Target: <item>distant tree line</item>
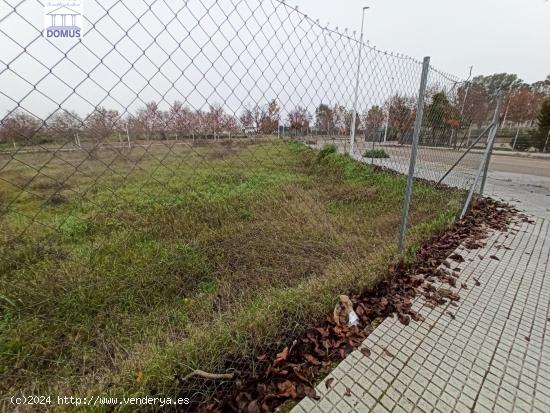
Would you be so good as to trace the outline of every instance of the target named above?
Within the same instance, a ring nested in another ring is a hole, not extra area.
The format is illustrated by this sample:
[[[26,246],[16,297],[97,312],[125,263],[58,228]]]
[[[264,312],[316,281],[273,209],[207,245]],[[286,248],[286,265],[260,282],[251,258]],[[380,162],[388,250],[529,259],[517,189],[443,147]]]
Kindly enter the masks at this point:
[[[523,81],[515,74],[501,73],[488,76],[480,76],[473,78],[466,102],[466,109],[472,112],[472,122],[479,128],[490,118],[493,111],[495,99],[500,90],[504,94],[502,120],[502,128],[514,129],[516,138],[522,133],[522,138],[515,142],[515,149],[524,150],[534,148],[540,151],[544,150],[547,136],[545,123],[541,120],[543,116],[544,108],[550,98],[550,74],[544,80],[535,82],[530,84]]]
[[[0,142],[12,142],[28,144],[36,144],[57,141],[70,141],[76,138],[89,140],[102,141],[124,135],[129,135],[134,140],[165,140],[181,137],[216,138],[222,135],[232,133],[276,134],[281,120],[281,110],[275,100],[264,106],[244,107],[240,118],[226,112],[223,106],[217,104],[209,105],[207,110],[195,110],[177,101],[172,104],[168,110],[162,110],[156,102],[147,103],[133,114],[125,113],[99,106],[82,119],[75,111],[60,110],[43,120],[21,109],[9,113],[2,121],[0,129]],[[308,115],[305,109],[298,107],[290,112],[287,118],[288,128],[300,130],[308,127]]]
[[[350,134],[354,111],[342,105],[319,104],[312,115],[305,106],[296,106],[282,115],[283,111],[276,100],[272,100],[263,105],[248,105],[242,108],[239,115],[230,115],[222,105],[212,104],[205,110],[195,110],[177,101],[164,111],[156,102],[147,103],[132,114],[99,106],[83,118],[73,111],[60,110],[43,121],[22,110],[13,111],[2,120],[0,131],[0,142],[32,144],[80,139],[100,142],[109,139],[125,139],[126,134],[134,140],[171,140],[179,137],[216,138],[229,134],[275,134],[282,129],[290,135],[306,135],[311,133],[332,136],[346,136]],[[422,143],[433,145],[456,145],[459,133],[474,126],[481,128],[492,116],[498,90],[505,90],[505,103],[504,124],[525,128],[537,128],[543,103],[550,95],[550,75],[543,81],[527,85],[515,75],[503,73],[489,76],[478,76],[448,92],[435,87],[429,90],[424,113]],[[378,141],[385,139],[402,143],[410,143],[416,112],[416,97],[396,93],[381,104],[374,105],[356,116],[357,140]],[[539,147],[538,141],[534,138],[533,142],[526,143]]]
[[[479,127],[490,116],[490,112],[494,109],[493,102],[500,89],[504,94],[504,126],[532,127],[536,125],[538,115],[541,109],[543,101],[550,96],[550,75],[544,80],[529,84],[524,82],[514,74],[501,73],[488,76],[478,76],[473,79],[466,102],[466,108],[477,108],[473,116],[473,120]],[[460,90],[459,94],[464,94],[466,90]]]

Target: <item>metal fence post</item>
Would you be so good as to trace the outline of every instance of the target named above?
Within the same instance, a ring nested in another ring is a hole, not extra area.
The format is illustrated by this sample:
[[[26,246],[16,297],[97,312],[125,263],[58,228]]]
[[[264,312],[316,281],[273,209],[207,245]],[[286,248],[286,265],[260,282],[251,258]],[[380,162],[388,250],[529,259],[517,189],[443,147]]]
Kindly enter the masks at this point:
[[[463,102],[462,102],[460,114],[460,119],[464,118],[463,117],[465,106],[468,96],[470,88],[470,83],[469,81],[472,75],[473,66],[470,66],[470,68],[469,75],[467,80],[465,93]],[[454,129],[453,128],[451,135],[451,144],[456,150],[456,145],[455,138],[454,140],[456,130]]]
[[[414,180],[414,175],[416,164],[417,152],[423,114],[425,94],[430,63],[430,57],[425,57],[423,61],[423,66],[417,106],[416,116],[413,135],[411,152],[411,156],[407,180],[407,184],[404,202],[400,231],[399,246],[398,250],[400,254],[402,253],[404,248],[407,224],[411,199]]]
[[[547,136],[544,147],[543,152],[543,153],[547,153],[546,152],[550,138],[550,131],[549,129]]]
[[[353,110],[352,123],[350,130],[350,148],[349,152],[351,156],[353,156],[356,128],[357,110],[359,90],[360,78],[360,73],[362,61],[363,39],[364,35],[364,31],[365,11],[370,8],[368,7],[363,7],[361,27],[361,32],[359,44],[358,64],[357,67],[356,79]]]
[[[500,126],[500,112],[502,99],[502,95],[499,94],[495,111],[491,125],[491,129],[489,133],[487,146],[485,152],[474,181],[471,187],[459,218],[462,219],[465,215],[473,198],[477,184],[483,172],[484,174],[481,188],[480,189],[480,195],[482,195],[484,188],[486,176],[488,169],[490,158],[497,132]]]
[[[481,139],[484,135],[492,129],[493,123],[492,123],[483,130],[483,131],[465,151],[445,173],[440,179],[437,183],[436,186],[440,185],[443,181],[454,169],[469,153]]]
[[[132,149],[131,148],[131,143],[129,131],[128,125],[126,125],[126,130],[127,138],[128,148]]]
[[[494,144],[496,137],[497,132],[500,127],[500,112],[502,103],[503,95],[499,92],[498,96],[495,110],[492,121],[493,125],[489,135],[488,142],[488,146],[487,150],[486,159],[484,165],[482,180],[479,195],[482,196],[484,191],[489,167]]]

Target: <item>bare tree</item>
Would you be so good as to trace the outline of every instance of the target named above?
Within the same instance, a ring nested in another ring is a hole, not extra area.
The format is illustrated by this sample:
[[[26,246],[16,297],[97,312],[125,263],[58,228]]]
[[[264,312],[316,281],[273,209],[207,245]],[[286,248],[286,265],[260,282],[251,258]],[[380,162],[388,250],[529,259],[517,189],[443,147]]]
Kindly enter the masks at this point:
[[[241,115],[239,119],[241,124],[244,129],[252,129],[255,133],[259,132],[261,127],[262,121],[266,116],[266,109],[256,105],[251,107],[249,106],[245,106]]]
[[[244,130],[251,129],[255,129],[255,123],[253,111],[251,108],[245,107],[239,119],[242,126]]]
[[[171,107],[167,116],[167,127],[170,132],[176,135],[184,136],[190,134],[192,127],[192,123],[193,114],[191,110],[187,107],[183,105],[183,103],[179,101],[175,101]]]
[[[270,134],[277,130],[279,124],[280,114],[280,109],[276,100],[272,100],[267,106],[267,108],[262,111],[261,110],[260,129],[261,133],[266,134]]]
[[[145,108],[140,108],[137,112],[135,128],[144,135],[147,140],[154,139],[155,135],[159,134],[161,137],[165,137],[165,132],[167,128],[167,123],[166,121],[167,117],[159,108],[158,104],[154,102],[146,103]]]
[[[48,119],[46,123],[48,136],[52,139],[56,139],[61,138],[63,142],[73,141],[76,135],[83,125],[83,122],[77,113],[73,111],[60,110]]]
[[[345,107],[340,105],[333,108],[333,117],[334,125],[338,132],[338,135],[343,135],[347,134],[347,111]]]
[[[102,107],[98,107],[90,114],[89,114],[85,121],[85,125],[87,134],[90,139],[100,142],[105,140],[118,131],[121,121],[119,112],[115,110],[109,110]]]
[[[21,110],[18,110],[13,112],[4,118],[1,123],[0,136],[0,142],[15,142],[24,144],[33,144],[40,143],[43,138],[40,133],[43,123],[41,120]]]
[[[374,141],[378,134],[382,127],[383,127],[386,116],[383,109],[377,105],[372,106],[364,117],[365,129],[365,138],[369,138]]]
[[[307,110],[308,109],[299,106],[294,109],[288,114],[288,121],[291,130],[298,131],[302,131],[302,133],[307,133],[311,119],[311,116]]]
[[[315,127],[320,131],[324,131],[329,136],[335,127],[334,122],[334,112],[332,108],[325,104],[320,104],[316,111],[316,122]]]
[[[406,142],[408,134],[412,129],[414,123],[416,111],[415,99],[411,97],[396,95],[384,104],[389,112],[389,134],[391,134],[392,138],[391,140],[397,140],[402,144]]]
[[[510,94],[506,116],[506,120],[514,123],[519,127],[526,124],[532,125],[536,123],[537,117],[544,101],[545,95],[541,93],[535,88],[528,86],[523,86]]]

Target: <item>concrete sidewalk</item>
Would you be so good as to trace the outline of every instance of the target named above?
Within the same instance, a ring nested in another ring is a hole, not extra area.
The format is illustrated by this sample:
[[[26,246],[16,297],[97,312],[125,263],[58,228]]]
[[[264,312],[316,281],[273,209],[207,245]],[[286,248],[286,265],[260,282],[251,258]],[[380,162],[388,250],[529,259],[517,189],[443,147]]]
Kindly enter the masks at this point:
[[[532,215],[550,220],[550,178],[539,177],[531,175],[496,172],[490,172],[485,189],[485,195],[508,203],[519,209]]]
[[[414,308],[427,318],[422,322],[413,321],[407,326],[403,326],[394,318],[388,318],[369,336],[364,345],[372,351],[368,358],[357,350],[349,356],[327,377],[335,379],[328,389],[325,380],[316,387],[321,400],[304,399],[292,412],[447,412],[550,412],[550,249],[550,225],[548,220],[537,218],[535,224],[523,223],[507,233],[494,232],[483,249],[467,251],[461,247],[456,251],[466,259],[458,265],[461,269],[457,287],[464,283],[468,288],[460,288],[460,300],[455,307],[450,304],[432,309],[424,305],[421,297],[415,301]]]

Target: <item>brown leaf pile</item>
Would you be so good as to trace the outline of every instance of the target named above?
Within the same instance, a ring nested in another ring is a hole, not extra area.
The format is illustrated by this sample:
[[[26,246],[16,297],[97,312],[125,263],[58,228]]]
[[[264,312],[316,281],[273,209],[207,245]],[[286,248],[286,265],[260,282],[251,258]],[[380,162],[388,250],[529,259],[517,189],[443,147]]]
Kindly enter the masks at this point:
[[[425,242],[417,254],[415,262],[409,265],[399,264],[391,269],[390,277],[372,290],[352,298],[354,309],[359,318],[359,326],[338,325],[330,314],[321,325],[312,327],[303,335],[278,352],[262,354],[258,357],[253,371],[243,371],[228,390],[226,389],[209,401],[195,406],[196,410],[202,412],[221,412],[232,411],[253,413],[273,411],[288,399],[299,399],[306,396],[317,398],[314,387],[315,380],[319,373],[345,357],[360,346],[372,329],[371,324],[375,319],[396,315],[401,323],[407,325],[411,319],[422,322],[424,317],[412,310],[412,300],[422,294],[430,307],[459,300],[459,295],[455,289],[459,270],[451,268],[465,259],[458,254],[448,255],[461,244],[472,250],[482,247],[490,229],[506,231],[514,216],[525,222],[529,219],[512,208],[489,199],[481,199],[464,219],[457,222],[446,232]],[[435,288],[434,281],[449,284],[449,288]],[[361,353],[368,357],[371,351],[363,346]],[[328,378],[324,384],[329,389],[332,383]],[[386,349],[385,354],[389,357],[395,356]],[[442,263],[447,263],[444,269],[439,268]],[[448,311],[449,316],[454,319],[454,315]],[[461,288],[467,288],[466,284],[461,284]]]

